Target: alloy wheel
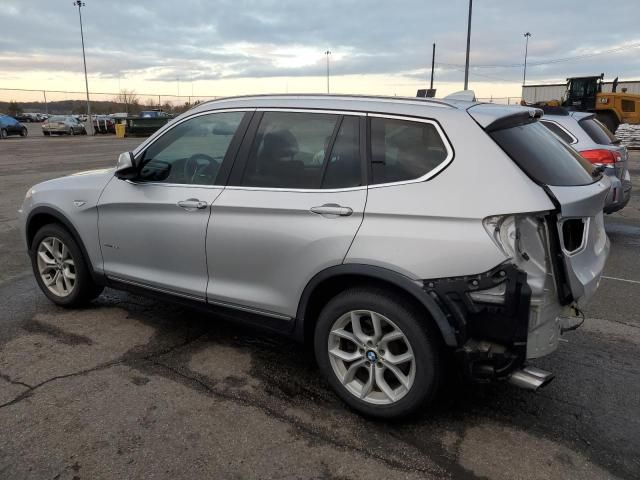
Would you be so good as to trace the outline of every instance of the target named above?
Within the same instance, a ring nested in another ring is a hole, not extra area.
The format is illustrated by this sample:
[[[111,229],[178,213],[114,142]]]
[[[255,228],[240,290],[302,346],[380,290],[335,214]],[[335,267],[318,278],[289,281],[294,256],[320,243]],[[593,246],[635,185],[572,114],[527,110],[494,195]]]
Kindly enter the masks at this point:
[[[41,280],[46,287],[55,295],[61,297],[65,297],[71,294],[76,284],[76,272],[75,263],[70,251],[63,241],[55,237],[46,237],[40,243],[37,250],[37,265]]]
[[[415,379],[415,358],[410,342],[400,328],[388,318],[378,313],[367,310],[354,310],[343,315],[334,322],[328,337],[328,350],[330,363],[334,373],[345,388],[354,396],[368,403],[379,405],[392,404],[400,400],[410,391]]]

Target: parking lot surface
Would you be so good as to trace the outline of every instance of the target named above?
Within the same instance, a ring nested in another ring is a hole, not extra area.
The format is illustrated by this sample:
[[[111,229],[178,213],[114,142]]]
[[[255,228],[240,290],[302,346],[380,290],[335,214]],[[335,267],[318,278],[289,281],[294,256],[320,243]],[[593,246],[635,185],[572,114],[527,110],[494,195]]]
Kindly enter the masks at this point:
[[[117,139],[112,136],[51,138],[34,135],[0,142],[0,478],[76,479],[87,478],[286,478],[348,479],[353,478],[569,479],[640,478],[640,182],[628,208],[605,219],[613,250],[599,292],[588,310],[583,328],[566,334],[558,352],[534,364],[557,374],[554,382],[538,393],[523,392],[505,384],[469,386],[450,381],[434,409],[408,421],[392,423],[367,420],[349,411],[328,388],[305,349],[285,339],[252,331],[192,310],[107,289],[88,309],[71,311],[53,306],[36,287],[17,227],[16,212],[28,187],[42,180],[84,170],[114,165],[118,153],[134,148],[141,139]],[[632,154],[631,176],[640,181],[640,153]]]

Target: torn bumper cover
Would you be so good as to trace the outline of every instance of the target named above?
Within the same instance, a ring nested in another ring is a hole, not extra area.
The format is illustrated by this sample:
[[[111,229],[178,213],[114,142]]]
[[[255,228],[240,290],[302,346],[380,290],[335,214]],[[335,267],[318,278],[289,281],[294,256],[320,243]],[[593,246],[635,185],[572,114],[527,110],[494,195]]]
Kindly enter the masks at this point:
[[[423,288],[439,305],[455,330],[459,347],[456,351],[456,356],[464,373],[470,378],[477,380],[507,377],[516,369],[522,366],[527,358],[527,342],[530,331],[529,321],[536,308],[532,299],[532,290],[527,281],[527,274],[508,261],[483,274],[428,280],[423,281]]]

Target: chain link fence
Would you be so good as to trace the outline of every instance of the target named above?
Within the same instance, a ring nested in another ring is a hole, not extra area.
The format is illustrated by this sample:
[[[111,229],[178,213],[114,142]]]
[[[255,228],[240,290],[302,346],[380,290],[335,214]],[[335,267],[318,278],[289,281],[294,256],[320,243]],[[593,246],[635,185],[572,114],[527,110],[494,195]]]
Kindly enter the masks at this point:
[[[99,92],[89,92],[91,110],[92,114],[126,113],[132,116],[144,110],[159,109],[171,113],[179,113],[198,103],[214,99],[220,97],[212,96],[188,95],[172,95],[141,93],[130,90],[123,90],[117,93]],[[5,113],[13,115],[20,113],[73,114],[85,114],[87,109],[86,98],[86,92],[76,92],[72,91],[19,89],[0,88],[0,113]]]
[[[503,105],[519,105],[523,97],[485,97],[476,99],[481,102],[500,104]]]

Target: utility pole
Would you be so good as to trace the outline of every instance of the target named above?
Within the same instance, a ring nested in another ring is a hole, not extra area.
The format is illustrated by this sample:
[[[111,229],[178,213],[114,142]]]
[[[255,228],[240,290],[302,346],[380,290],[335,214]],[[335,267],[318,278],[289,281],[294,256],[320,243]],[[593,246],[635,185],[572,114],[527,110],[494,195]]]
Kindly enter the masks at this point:
[[[329,61],[330,63],[329,57],[331,54],[331,50],[327,50],[324,52],[326,56],[326,70],[327,90],[327,94],[331,93],[330,92],[330,72]]]
[[[524,64],[523,81],[523,86],[525,86],[526,80],[527,59],[528,51],[528,44],[529,38],[533,35],[529,32],[525,32],[524,36],[526,38],[525,51]]]
[[[470,46],[471,25],[472,15],[472,0],[469,0],[468,24],[466,53],[465,72],[464,86],[464,90],[468,89],[469,66]]]
[[[433,90],[434,71],[435,59],[435,55],[436,43],[433,43],[432,57],[431,70],[430,85],[430,89]]]
[[[86,6],[85,1],[74,1],[73,5],[78,7],[81,35],[82,49],[84,69],[87,103],[87,114],[89,126],[88,134],[93,134],[93,123],[91,115],[90,103],[88,82],[85,51],[83,32],[83,28],[81,10],[82,7]]]

